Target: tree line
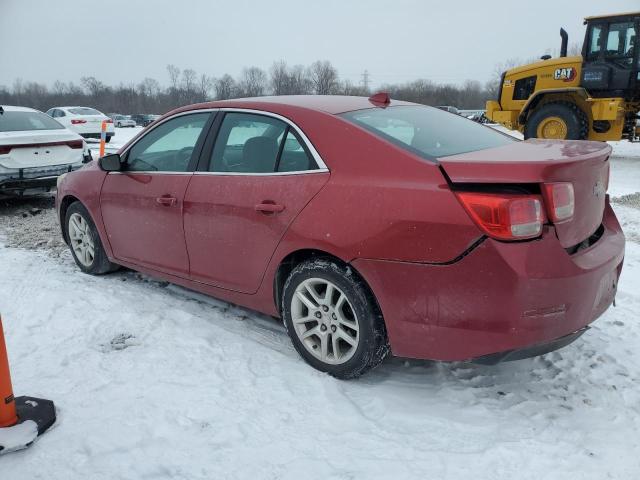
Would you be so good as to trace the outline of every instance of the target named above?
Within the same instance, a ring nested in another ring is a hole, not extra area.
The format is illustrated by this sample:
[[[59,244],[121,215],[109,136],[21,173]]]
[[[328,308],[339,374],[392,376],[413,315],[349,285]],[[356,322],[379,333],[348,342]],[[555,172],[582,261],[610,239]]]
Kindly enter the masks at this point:
[[[174,65],[167,65],[168,84],[164,87],[156,79],[146,78],[137,84],[132,83],[115,86],[107,85],[93,76],[82,77],[79,83],[57,81],[51,86],[32,81],[16,80],[11,87],[0,86],[0,104],[25,106],[44,111],[56,106],[71,105],[90,106],[107,113],[114,112],[127,114],[140,113],[152,113],[161,114],[180,106],[204,101],[269,95],[322,94],[341,95],[369,95],[373,93],[365,87],[340,78],[338,70],[327,60],[315,62],[308,66],[298,65],[290,66],[284,61],[277,61],[266,71],[257,67],[246,67],[237,78],[227,74],[217,77],[213,77],[203,73],[199,74],[193,69],[181,69]],[[461,85],[441,84],[425,79],[418,79],[407,83],[382,85],[377,91],[388,91],[392,98],[430,105],[452,105],[462,109],[483,109],[486,100],[495,97],[496,89],[495,80],[483,84],[474,80],[468,80]]]

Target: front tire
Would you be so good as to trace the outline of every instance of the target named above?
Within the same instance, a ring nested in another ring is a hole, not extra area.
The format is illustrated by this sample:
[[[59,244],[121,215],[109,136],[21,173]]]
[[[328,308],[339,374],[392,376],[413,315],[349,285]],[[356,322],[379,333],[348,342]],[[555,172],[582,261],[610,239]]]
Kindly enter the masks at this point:
[[[314,259],[303,262],[294,268],[284,285],[281,312],[287,331],[296,350],[311,367],[341,379],[348,379],[358,377],[381,363],[388,353],[389,349],[384,321],[373,296],[366,285],[352,271],[330,259]]]
[[[118,265],[114,264],[110,262],[103,247],[96,227],[87,209],[81,203],[76,201],[69,206],[65,215],[65,231],[69,246],[74,260],[80,269],[85,273],[96,275],[104,274],[119,269]]]
[[[544,105],[533,112],[527,121],[524,132],[525,139],[534,138],[553,139],[576,140],[583,140],[587,138],[589,130],[589,122],[587,116],[576,104],[569,102],[552,102]]]

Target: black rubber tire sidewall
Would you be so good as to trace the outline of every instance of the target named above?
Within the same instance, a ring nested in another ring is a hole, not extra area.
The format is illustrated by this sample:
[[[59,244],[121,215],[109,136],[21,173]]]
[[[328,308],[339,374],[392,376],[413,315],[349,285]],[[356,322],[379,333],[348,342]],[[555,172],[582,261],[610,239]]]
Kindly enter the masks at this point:
[[[546,118],[555,116],[563,119],[567,126],[567,136],[566,140],[582,140],[586,138],[588,134],[588,122],[584,113],[574,104],[567,102],[554,102],[543,105],[533,112],[527,121],[524,134],[525,139],[533,138],[537,138],[537,129],[540,123]]]
[[[94,222],[85,206],[81,203],[77,201],[68,206],[65,214],[64,225],[66,238],[69,239],[69,247],[74,260],[79,268],[85,273],[96,275],[104,274],[118,269],[117,265],[110,262],[103,247],[101,240]],[[82,264],[78,259],[72,247],[69,237],[69,221],[72,214],[80,214],[89,225],[90,234],[94,244],[94,259],[91,265],[88,267]]]
[[[295,348],[305,361],[318,370],[325,372],[337,378],[348,379],[357,377],[381,363],[387,355],[389,350],[385,326],[382,316],[373,297],[368,288],[353,271],[329,259],[316,259],[299,264],[293,269],[286,282],[283,289],[281,313],[287,331]],[[303,281],[310,278],[322,278],[330,281],[339,287],[347,297],[358,319],[359,327],[359,342],[356,352],[347,362],[337,365],[326,364],[318,359],[308,352],[297,335],[292,324],[290,308],[292,297],[297,286]]]

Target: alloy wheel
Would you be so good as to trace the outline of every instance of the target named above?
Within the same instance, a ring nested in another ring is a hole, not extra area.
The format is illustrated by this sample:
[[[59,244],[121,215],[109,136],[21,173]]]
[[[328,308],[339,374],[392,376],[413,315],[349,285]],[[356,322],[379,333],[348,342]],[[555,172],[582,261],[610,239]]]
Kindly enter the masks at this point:
[[[310,278],[300,283],[296,289],[291,301],[291,317],[296,335],[307,350],[319,360],[328,364],[341,364],[346,362],[353,356],[357,349],[359,341],[359,323],[354,310],[346,295],[333,283],[327,280],[319,278]]]
[[[86,267],[90,267],[94,261],[95,255],[95,245],[91,234],[89,224],[80,213],[73,213],[69,218],[68,232],[71,245],[76,257],[80,263]]]

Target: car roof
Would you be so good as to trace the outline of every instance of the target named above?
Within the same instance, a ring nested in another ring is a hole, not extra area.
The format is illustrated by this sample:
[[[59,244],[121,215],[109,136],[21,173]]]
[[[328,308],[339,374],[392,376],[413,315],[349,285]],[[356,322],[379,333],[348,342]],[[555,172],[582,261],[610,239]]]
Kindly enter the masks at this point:
[[[286,96],[270,96],[225,100],[193,105],[179,109],[184,111],[193,109],[212,108],[257,108],[271,106],[287,106],[303,108],[328,113],[334,115],[351,111],[379,107],[380,105],[370,101],[368,97],[331,95],[290,95]],[[414,103],[396,100],[390,100],[392,101],[384,107],[403,105],[418,105]]]
[[[5,105],[1,105],[3,110],[6,112],[12,111],[21,112],[39,112],[38,110],[26,107],[15,106]]]

